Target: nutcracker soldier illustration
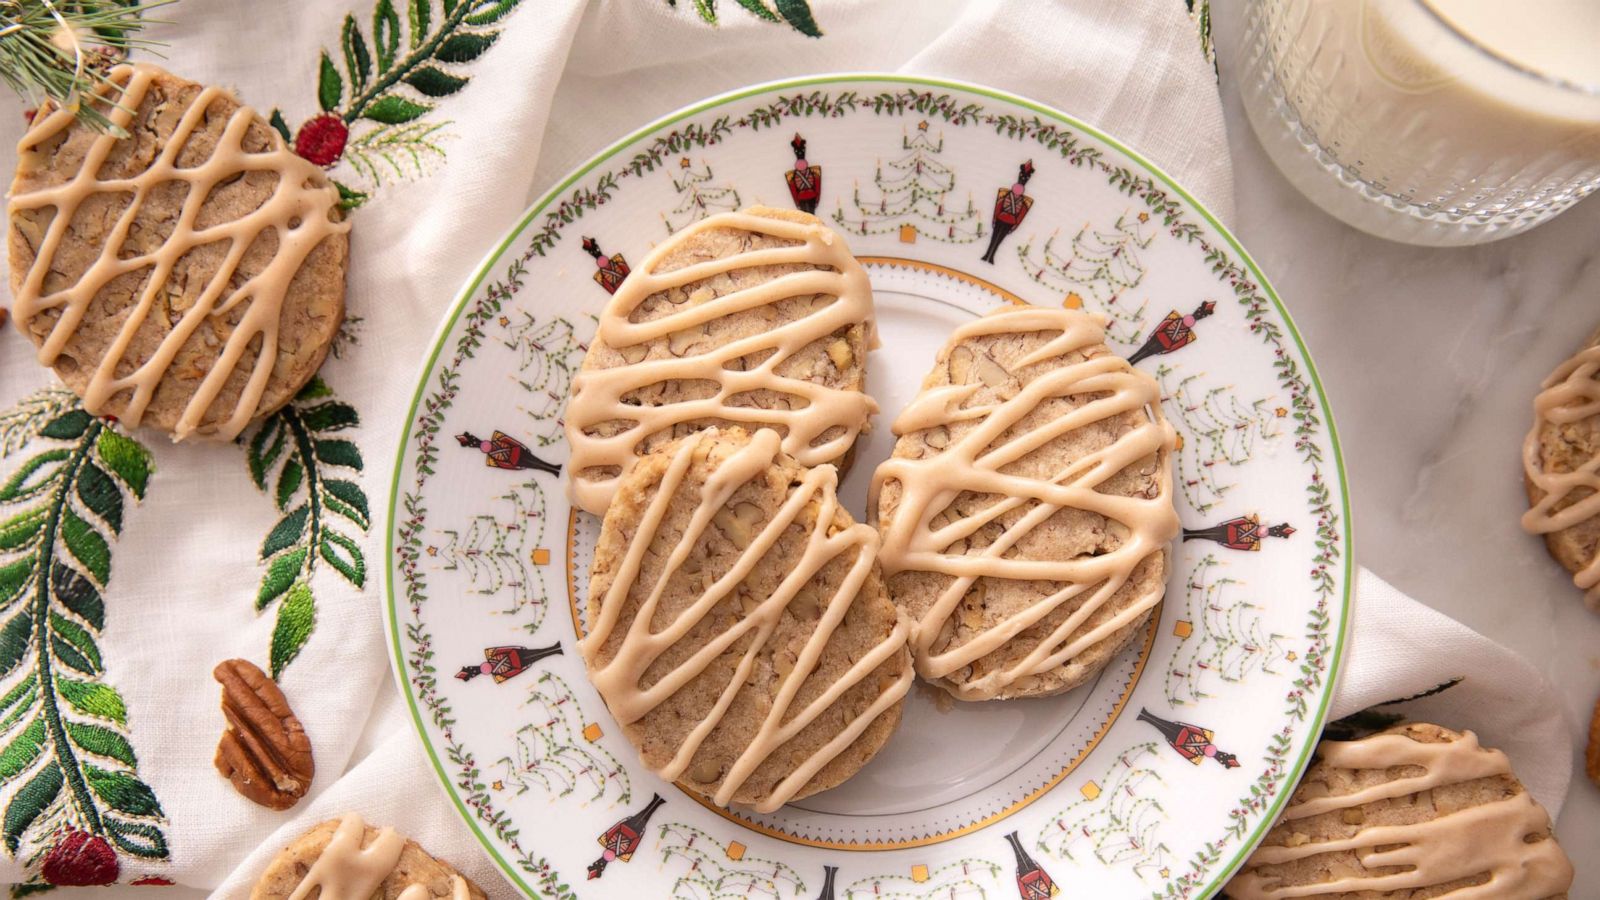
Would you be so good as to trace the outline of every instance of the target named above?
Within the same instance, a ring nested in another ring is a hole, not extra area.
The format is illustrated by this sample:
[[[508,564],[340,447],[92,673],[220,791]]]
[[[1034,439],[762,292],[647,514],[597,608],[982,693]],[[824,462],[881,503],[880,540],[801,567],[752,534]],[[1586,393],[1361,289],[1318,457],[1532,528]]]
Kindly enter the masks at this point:
[[[490,647],[484,649],[485,661],[479,664],[462,667],[455,677],[464,681],[469,681],[481,675],[491,675],[496,683],[501,683],[521,673],[539,660],[549,656],[562,654],[562,647],[558,644],[542,648],[529,648],[517,646]]]
[[[609,294],[614,294],[629,273],[630,269],[623,255],[619,253],[607,257],[593,237],[583,237],[582,242],[582,249],[593,258],[598,270],[593,275],[593,279]]]
[[[1014,852],[1017,870],[1016,880],[1021,900],[1046,900],[1059,894],[1060,890],[1048,874],[1026,851],[1019,840],[1017,832],[1013,831],[1004,836]]]
[[[489,440],[481,440],[467,431],[456,436],[461,446],[475,448],[485,455],[485,466],[514,470],[531,469],[559,476],[561,465],[547,462],[534,455],[524,444],[496,429]]]
[[[1212,731],[1188,724],[1166,720],[1155,716],[1145,709],[1141,709],[1138,720],[1153,725],[1180,755],[1194,765],[1199,766],[1205,759],[1210,758],[1227,768],[1237,768],[1241,765],[1235,755],[1218,749],[1213,742],[1214,735]]]
[[[1199,320],[1214,314],[1216,303],[1208,300],[1188,315],[1182,315],[1175,310],[1170,312],[1156,328],[1139,350],[1129,357],[1130,364],[1135,364],[1149,357],[1171,353],[1193,342],[1196,338],[1194,327]]]
[[[821,891],[816,900],[835,900],[835,879],[839,868],[835,866],[824,866],[824,882]]]
[[[1263,538],[1288,538],[1297,531],[1288,522],[1261,529],[1258,515],[1253,514],[1237,517],[1210,527],[1194,529],[1183,529],[1183,540],[1210,540],[1230,549],[1249,551],[1260,551]]]
[[[1019,167],[1018,180],[1009,188],[998,189],[993,214],[991,239],[981,260],[994,264],[995,255],[1004,239],[1025,219],[1034,202],[1034,198],[1024,195],[1025,187],[1035,170],[1029,159]]]
[[[785,173],[785,179],[795,207],[803,212],[814,214],[819,200],[822,184],[822,167],[812,166],[806,160],[807,141],[797,132],[790,144],[795,157],[794,167]]]
[[[608,864],[614,861],[628,862],[642,842],[648,820],[665,801],[655,793],[648,805],[638,812],[618,822],[600,836],[597,841],[604,849],[602,855],[587,867],[589,880],[600,878]]]

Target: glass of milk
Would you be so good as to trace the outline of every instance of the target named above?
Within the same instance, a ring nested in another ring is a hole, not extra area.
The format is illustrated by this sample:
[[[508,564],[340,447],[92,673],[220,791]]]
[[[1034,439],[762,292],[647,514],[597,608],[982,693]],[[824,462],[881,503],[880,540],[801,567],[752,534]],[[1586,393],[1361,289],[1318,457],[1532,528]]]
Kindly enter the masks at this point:
[[[1269,154],[1290,181],[1327,212],[1356,227],[1385,238],[1419,244],[1458,245],[1485,242],[1516,234],[1552,217],[1600,187],[1600,0],[1245,0],[1241,85],[1248,117]]]

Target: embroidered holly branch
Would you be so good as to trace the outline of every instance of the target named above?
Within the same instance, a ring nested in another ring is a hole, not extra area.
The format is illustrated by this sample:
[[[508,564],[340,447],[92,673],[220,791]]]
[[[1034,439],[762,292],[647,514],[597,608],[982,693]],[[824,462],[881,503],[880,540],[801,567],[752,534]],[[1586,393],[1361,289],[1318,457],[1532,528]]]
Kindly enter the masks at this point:
[[[121,533],[127,508],[144,497],[153,468],[147,448],[81,409],[71,393],[56,387],[39,392],[0,416],[0,447],[9,458],[26,444],[29,453],[0,487],[0,601],[0,784],[19,782],[0,816],[0,835],[8,853],[38,867],[34,884],[108,884],[119,877],[118,853],[149,859],[167,859],[164,812],[153,791],[139,778],[136,755],[127,737],[127,706],[119,692],[103,680],[104,666],[98,643],[107,616],[103,595],[111,576],[111,542]]]
[[[773,23],[785,23],[801,33],[811,37],[821,37],[822,33],[815,21],[807,0],[774,0],[770,7],[762,0],[735,0],[740,7],[765,21]],[[719,25],[716,0],[691,0],[694,10],[705,23]],[[677,7],[677,0],[666,0],[669,6]]]
[[[378,0],[367,28],[350,14],[344,20],[337,54],[321,53],[317,91],[321,113],[305,122],[293,134],[279,111],[274,109],[269,120],[296,153],[318,165],[332,168],[344,160],[369,189],[381,185],[385,177],[404,178],[422,176],[430,163],[444,156],[439,133],[447,123],[427,119],[437,99],[459,92],[471,80],[462,67],[479,57],[497,41],[501,32],[491,28],[517,7],[520,0]],[[335,180],[347,209],[360,206],[369,194]]]
[[[370,528],[369,502],[363,489],[353,481],[330,475],[329,469],[360,471],[364,464],[357,444],[331,435],[360,424],[355,408],[332,397],[331,391],[318,376],[291,403],[262,422],[245,440],[250,475],[259,489],[269,492],[282,516],[263,541],[258,558],[267,566],[255,600],[258,613],[279,603],[269,651],[270,672],[275,681],[299,653],[315,628],[316,608],[311,581],[320,559],[356,588],[364,587],[367,565],[357,540],[333,526],[341,518],[364,533]]]

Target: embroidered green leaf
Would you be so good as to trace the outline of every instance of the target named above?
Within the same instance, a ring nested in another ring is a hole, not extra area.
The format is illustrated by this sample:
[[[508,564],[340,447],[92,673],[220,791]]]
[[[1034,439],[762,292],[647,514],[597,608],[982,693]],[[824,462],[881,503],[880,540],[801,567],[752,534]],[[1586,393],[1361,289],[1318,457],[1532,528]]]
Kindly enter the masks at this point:
[[[96,451],[100,459],[111,472],[115,473],[137,498],[143,499],[154,467],[151,454],[143,445],[111,429],[103,429],[96,442]]]
[[[738,4],[743,8],[766,21],[776,23],[780,22],[780,18],[760,0],[737,0]]]
[[[372,74],[372,62],[365,39],[356,23],[353,15],[347,15],[344,21],[341,40],[346,64],[346,71],[349,76],[352,90],[358,92],[364,88]]]
[[[257,612],[279,603],[269,654],[274,679],[299,655],[315,628],[315,604],[311,584],[319,562],[324,562],[357,589],[365,585],[365,558],[356,539],[336,529],[337,516],[366,532],[370,526],[370,509],[365,491],[352,479],[327,477],[325,470],[332,465],[359,472],[364,464],[356,443],[330,435],[360,426],[356,409],[337,399],[322,379],[314,379],[294,401],[264,421],[245,443],[252,478],[261,487],[277,478],[272,497],[283,517],[264,541],[260,557],[267,567],[256,596]],[[255,450],[268,442],[267,434],[284,447],[268,459]]]
[[[814,20],[807,0],[775,0],[778,12],[793,28],[810,37],[821,37],[822,33]]]
[[[129,853],[166,852],[160,806],[136,772],[136,756],[124,732],[129,715],[122,695],[99,677],[106,664],[98,642],[107,616],[101,590],[111,577],[111,541],[130,524],[131,506],[147,492],[152,471],[151,455],[140,443],[72,403],[64,405],[45,392],[0,415],[0,438],[32,428],[31,440],[1,445],[6,456],[27,448],[0,490],[0,531],[13,536],[32,531],[30,541],[0,541],[0,607],[7,615],[0,627],[0,678],[14,681],[0,698],[0,733],[9,736],[0,754],[0,789],[11,796],[0,822],[7,852],[35,866],[64,829],[104,836]],[[84,754],[116,762],[115,766],[85,761]]]
[[[17,405],[0,413],[0,455],[10,455],[38,434],[44,425],[54,420],[63,413],[78,406],[78,398],[71,391],[61,387],[43,389],[19,401]]]
[[[700,17],[704,22],[715,25],[718,22],[714,4],[714,0],[693,0],[693,6]]]
[[[281,551],[298,543],[304,537],[310,517],[310,505],[306,504],[298,507],[283,517],[267,536],[260,551],[260,558],[264,561],[269,559]]]
[[[400,22],[399,17],[390,0],[379,0],[373,12],[373,40],[377,49],[378,67],[380,71],[388,69],[393,63],[400,41]]]
[[[403,80],[426,96],[433,97],[447,96],[458,91],[468,83],[468,78],[455,76],[435,67],[423,66],[414,71]]]
[[[337,69],[328,54],[324,51],[321,57],[318,85],[318,98],[321,109],[327,112],[335,111],[340,105],[343,94],[343,82]]]
[[[429,29],[432,10],[431,0],[409,0],[408,7],[408,20],[410,35],[410,46],[415,49],[422,43]]]
[[[303,480],[304,472],[304,467],[296,461],[290,459],[280,471],[276,494],[276,501],[279,508],[285,507],[294,496]]]
[[[293,139],[291,131],[280,110],[274,107],[269,117],[269,123],[279,134],[286,145],[293,147]]]
[[[120,534],[122,527],[123,504],[121,490],[107,473],[91,461],[85,461],[78,483],[78,495],[88,510],[101,518],[114,534]]]
[[[88,579],[69,566],[57,562],[52,564],[51,589],[64,607],[83,620],[92,628],[98,631],[104,624],[104,603],[97,589]]]
[[[0,779],[8,781],[29,768],[44,753],[46,732],[44,719],[36,718],[0,752]]]
[[[282,431],[275,417],[266,420],[260,428],[256,431],[247,445],[247,461],[252,479],[258,489],[265,489],[267,472],[280,456],[285,446],[287,435]]]
[[[104,585],[110,578],[110,549],[105,539],[96,529],[81,518],[68,506],[60,510],[61,522],[61,535],[68,551],[100,585]]]
[[[156,826],[142,822],[127,822],[115,817],[109,816],[105,818],[104,824],[114,844],[120,849],[132,855],[148,859],[166,859],[169,855],[169,850],[163,834]]]
[[[52,760],[18,790],[6,808],[3,819],[3,834],[7,849],[15,855],[25,834],[45,810],[57,802],[63,785],[63,775],[59,765]]]
[[[260,611],[287,592],[299,576],[305,564],[309,548],[301,546],[272,559],[267,572],[262,581],[256,602],[256,609]]]
[[[290,662],[299,654],[315,626],[315,602],[310,586],[302,582],[294,585],[279,610],[272,636],[269,656],[272,678],[277,679]]]
[[[413,121],[431,111],[431,106],[413,101],[396,94],[389,94],[382,97],[367,106],[361,115],[365,118],[388,124],[396,124]]]
[[[83,681],[62,677],[56,681],[58,690],[75,711],[85,715],[114,722],[118,725],[126,725],[126,705],[119,692],[114,688],[103,683]]]
[[[493,24],[508,15],[518,4],[521,0],[476,0],[467,4],[467,8],[473,11],[464,20],[466,24],[474,26],[481,26]]]
[[[164,813],[153,791],[139,779],[126,772],[105,770],[87,763],[84,767],[85,778],[92,790],[111,808],[137,816],[158,816]]]
[[[81,436],[88,427],[93,418],[89,414],[81,409],[73,409],[53,420],[44,426],[39,433],[43,436],[63,440],[73,440]]]
[[[325,532],[320,547],[321,556],[358,588],[364,586],[365,568],[364,558],[358,546],[352,539],[331,530]]]
[[[17,549],[31,543],[43,528],[47,520],[46,510],[42,508],[26,509],[0,524],[0,551]]]
[[[498,35],[494,33],[483,34],[467,32],[453,35],[442,41],[434,54],[434,58],[444,63],[466,63],[474,60],[494,44]]]
[[[0,486],[0,502],[11,502],[30,499],[49,489],[57,472],[57,465],[70,457],[70,452],[66,450],[46,450],[30,458]]]
[[[369,197],[368,193],[355,190],[334,179],[333,183],[339,192],[340,198],[339,209],[344,210],[354,209],[364,204]]]

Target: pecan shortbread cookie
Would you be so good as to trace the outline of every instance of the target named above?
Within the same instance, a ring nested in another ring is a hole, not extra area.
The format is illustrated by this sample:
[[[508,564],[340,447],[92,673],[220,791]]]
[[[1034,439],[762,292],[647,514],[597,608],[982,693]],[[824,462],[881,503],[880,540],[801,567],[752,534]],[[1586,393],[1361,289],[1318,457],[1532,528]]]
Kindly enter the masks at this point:
[[[836,497],[837,475],[832,465],[806,469],[782,451],[775,431],[715,427],[668,444],[640,459],[623,478],[603,523],[591,572],[584,653],[591,679],[649,768],[721,804],[746,803],[763,812],[844,782],[882,748],[897,724],[913,674],[906,642],[908,629],[885,596],[876,560],[878,537],[871,527],[854,523]]]
[[[43,106],[22,142],[9,208],[9,264],[17,325],[40,349],[39,357],[96,413],[170,432],[178,439],[194,434],[231,440],[251,422],[290,401],[319,368],[343,319],[348,238],[337,191],[319,168],[294,154],[266,121],[223,89],[196,84],[146,64],[116,67],[109,78],[122,87],[121,108],[110,107],[105,90],[83,102],[98,104],[126,136],[89,129],[68,110]]]
[[[873,340],[872,297],[867,276],[840,236],[806,213],[757,207],[700,220],[662,243],[621,284],[602,314],[565,413],[566,435],[571,448],[570,492],[577,507],[602,516],[620,480],[639,456],[673,439],[719,424],[774,429],[783,437],[783,450],[807,467],[828,462],[847,469],[857,437],[877,407],[864,392],[867,352]]]
[[[1593,333],[1582,350],[1555,370],[1541,385],[1542,390],[1535,400],[1535,423],[1525,441],[1523,459],[1526,489],[1531,507],[1521,521],[1529,532],[1544,535],[1549,553],[1569,571],[1590,608],[1600,612],[1600,331]]]
[[[351,812],[341,818],[320,823],[283,850],[271,862],[251,892],[251,900],[286,900],[291,897],[357,897],[371,900],[487,900],[484,891],[445,862],[433,857],[419,845],[389,828],[375,828],[365,824],[360,816]]]

